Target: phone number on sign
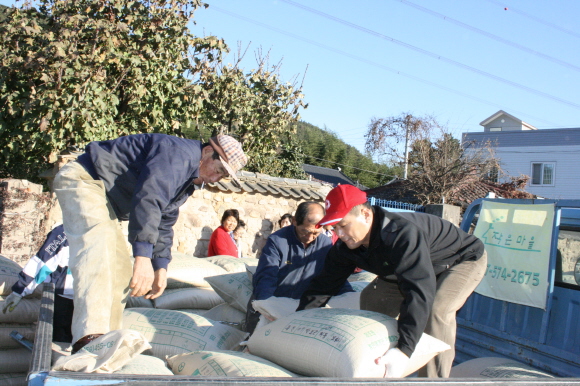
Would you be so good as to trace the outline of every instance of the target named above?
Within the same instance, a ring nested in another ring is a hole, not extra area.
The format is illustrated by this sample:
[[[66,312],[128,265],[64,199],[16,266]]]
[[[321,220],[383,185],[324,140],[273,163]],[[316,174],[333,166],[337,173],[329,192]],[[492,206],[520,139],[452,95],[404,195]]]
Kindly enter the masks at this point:
[[[540,282],[539,278],[540,274],[538,273],[527,271],[521,271],[498,266],[493,266],[493,269],[490,263],[489,265],[488,263],[487,268],[485,275],[490,274],[493,279],[499,279],[508,280],[508,279],[512,282],[522,284],[530,284],[533,286],[538,286]]]

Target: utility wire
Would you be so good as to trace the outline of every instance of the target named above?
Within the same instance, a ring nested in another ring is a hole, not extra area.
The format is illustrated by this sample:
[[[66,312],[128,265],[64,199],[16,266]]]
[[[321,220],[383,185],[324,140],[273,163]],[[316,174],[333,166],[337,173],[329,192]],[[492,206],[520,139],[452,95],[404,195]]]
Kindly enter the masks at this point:
[[[358,30],[360,31],[391,42],[414,51],[461,68],[484,76],[534,94],[580,109],[580,104],[575,103],[526,86],[492,74],[465,64],[458,62],[454,60],[423,49],[393,38],[382,34],[372,30],[347,21],[318,10],[308,7],[290,0],[279,0],[281,1],[309,12]]]
[[[421,11],[443,19],[449,22],[487,37],[523,51],[527,53],[532,54],[552,62],[580,72],[580,67],[534,50],[514,42],[508,40],[501,37],[477,28],[436,12],[407,0],[395,0],[415,8]]]
[[[537,17],[516,9],[509,7],[509,11],[516,13],[533,20],[539,23],[576,37],[580,39],[580,34],[570,30],[564,28],[558,25],[544,20]],[[485,0],[491,3],[498,5],[507,10],[508,9],[505,5],[498,1],[494,0]]]
[[[367,64],[377,67],[390,72],[446,91],[499,109],[504,110],[505,106],[479,98],[475,96],[418,77],[360,57],[338,49],[334,48],[300,36],[263,23],[237,14],[223,9],[214,5],[209,8],[217,11],[259,26],[279,33],[321,48],[358,61]],[[535,120],[554,125],[554,123],[548,121],[543,118],[538,117],[510,108],[510,111],[527,116]]]
[[[307,157],[326,162],[338,165],[355,169],[370,173],[378,174],[383,176],[390,177],[398,177],[396,176],[387,175],[382,173],[381,173],[363,169],[348,165],[335,162],[315,157],[301,153],[297,153],[305,157]],[[311,165],[314,166],[318,166],[316,165]]]

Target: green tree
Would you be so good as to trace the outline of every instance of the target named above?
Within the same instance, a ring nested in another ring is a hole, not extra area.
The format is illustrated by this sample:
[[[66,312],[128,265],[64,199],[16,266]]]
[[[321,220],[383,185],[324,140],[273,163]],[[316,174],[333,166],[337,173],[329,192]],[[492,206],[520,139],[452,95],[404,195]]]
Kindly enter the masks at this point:
[[[132,133],[157,132],[179,135],[192,128],[211,130],[225,125],[227,132],[239,138],[254,157],[249,170],[264,171],[266,162],[256,155],[276,156],[283,153],[283,128],[298,117],[298,107],[303,106],[301,93],[282,82],[263,65],[256,71],[244,72],[236,66],[230,68],[221,65],[222,54],[228,49],[223,40],[213,36],[200,38],[191,34],[187,27],[196,10],[207,5],[198,0],[39,0],[34,9],[27,3],[21,8],[11,8],[0,29],[0,176],[32,179],[56,160],[56,155],[68,148],[81,148],[90,141],[105,140]],[[260,139],[259,132],[275,128],[264,133],[265,140]]]
[[[404,151],[400,146],[405,140],[405,136],[409,135],[410,150],[408,157],[409,169],[408,182],[404,187],[414,193],[418,201],[422,204],[432,204],[444,202],[460,189],[475,181],[486,180],[492,171],[499,171],[499,161],[496,157],[491,144],[477,148],[472,148],[470,144],[461,145],[460,141],[454,138],[443,125],[439,124],[433,117],[416,117],[408,113],[404,113],[399,116],[373,120],[369,126],[366,145],[367,149],[401,159]]]

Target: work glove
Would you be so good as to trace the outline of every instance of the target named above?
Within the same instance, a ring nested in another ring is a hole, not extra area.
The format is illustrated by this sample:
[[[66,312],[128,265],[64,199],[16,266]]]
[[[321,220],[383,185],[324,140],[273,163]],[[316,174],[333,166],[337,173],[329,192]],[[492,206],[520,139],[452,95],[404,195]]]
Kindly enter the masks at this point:
[[[3,310],[2,308],[3,313],[7,313],[5,311],[12,312],[18,304],[22,298],[22,296],[14,292],[12,292],[4,301]]]
[[[386,368],[384,378],[402,378],[408,365],[409,357],[405,354],[398,348],[391,348],[381,357],[374,360],[377,365],[385,365]]]

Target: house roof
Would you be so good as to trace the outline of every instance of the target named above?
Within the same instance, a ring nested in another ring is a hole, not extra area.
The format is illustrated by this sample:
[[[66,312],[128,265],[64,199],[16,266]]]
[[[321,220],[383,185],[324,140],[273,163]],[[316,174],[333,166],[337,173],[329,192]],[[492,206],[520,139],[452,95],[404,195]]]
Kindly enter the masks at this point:
[[[496,197],[507,198],[537,198],[537,196],[527,192],[510,188],[510,184],[497,184],[489,182],[479,181],[475,181],[464,186],[451,194],[446,203],[456,205],[466,208],[476,199],[485,197],[491,192],[495,193]],[[406,202],[416,204],[417,201],[415,193],[409,189],[407,180],[396,180],[386,185],[367,190],[367,196],[382,199]]]
[[[303,164],[302,167],[304,171],[314,179],[318,181],[328,183],[334,186],[347,184],[352,185],[363,189],[367,188],[359,184],[351,179],[343,173],[342,173],[340,169],[334,169],[318,166],[306,164]]]
[[[211,188],[216,188],[224,192],[241,192],[280,195],[284,197],[300,200],[306,200],[323,201],[328,193],[332,188],[331,184],[321,183],[323,182],[274,177],[264,174],[240,171],[236,174],[241,183],[241,188],[230,179],[224,179],[217,182],[208,184]]]
[[[532,130],[537,130],[537,128],[508,113],[502,110],[500,110],[484,120],[479,125],[484,126],[501,116],[504,115],[518,122]]]

